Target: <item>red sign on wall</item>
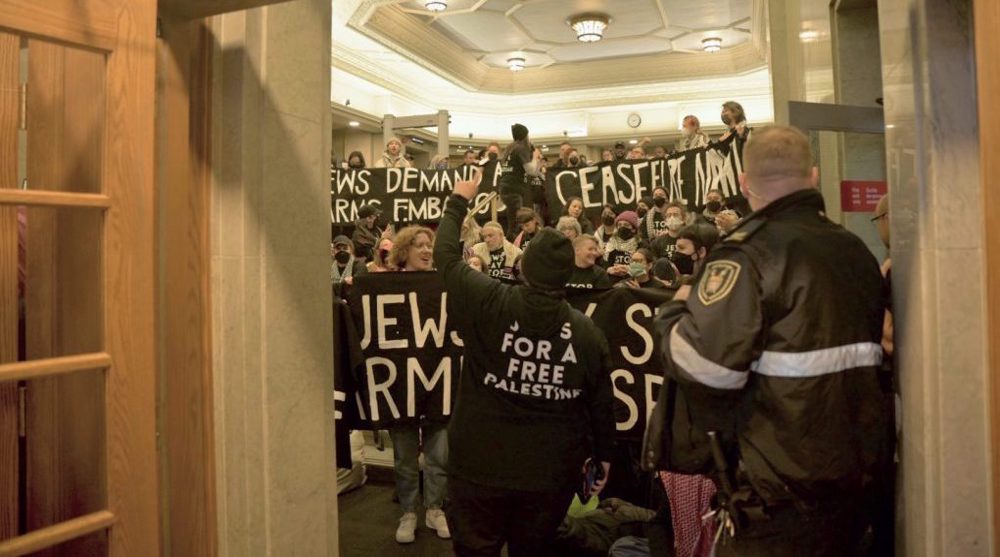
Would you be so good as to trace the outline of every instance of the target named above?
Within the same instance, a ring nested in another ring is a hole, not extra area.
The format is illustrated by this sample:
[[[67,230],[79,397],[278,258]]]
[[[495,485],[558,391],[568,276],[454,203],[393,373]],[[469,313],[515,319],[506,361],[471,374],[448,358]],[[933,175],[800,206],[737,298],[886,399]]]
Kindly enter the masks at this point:
[[[841,209],[845,212],[874,212],[878,202],[887,192],[887,183],[883,181],[868,181],[846,180],[841,182]]]

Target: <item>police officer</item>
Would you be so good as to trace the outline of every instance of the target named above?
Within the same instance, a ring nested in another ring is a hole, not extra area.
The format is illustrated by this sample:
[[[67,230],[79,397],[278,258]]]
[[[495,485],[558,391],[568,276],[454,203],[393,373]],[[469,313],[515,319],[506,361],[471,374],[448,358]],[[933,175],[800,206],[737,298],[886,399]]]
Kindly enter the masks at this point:
[[[510,557],[552,555],[548,547],[581,481],[582,469],[591,468],[595,480],[591,494],[599,493],[606,481],[613,442],[612,390],[606,338],[587,317],[567,304],[563,291],[573,266],[574,252],[566,236],[549,228],[539,230],[521,259],[521,271],[527,285],[508,286],[471,269],[463,260],[458,234],[481,176],[474,182],[457,182],[438,230],[433,260],[446,285],[449,312],[466,346],[456,405],[449,426],[449,500],[446,511],[457,556],[499,556],[506,542]]]
[[[878,263],[862,241],[826,217],[807,138],[794,128],[772,127],[761,130],[745,148],[741,189],[755,211],[711,252],[694,286],[684,286],[657,319],[657,333],[661,335],[666,377],[678,383],[693,426],[705,440],[715,435],[716,458],[709,460],[736,533],[715,547],[718,556],[843,556],[853,554],[862,535],[858,505],[883,433],[877,370],[883,356],[880,341],[884,299]],[[656,442],[647,444],[647,467],[658,457]]]

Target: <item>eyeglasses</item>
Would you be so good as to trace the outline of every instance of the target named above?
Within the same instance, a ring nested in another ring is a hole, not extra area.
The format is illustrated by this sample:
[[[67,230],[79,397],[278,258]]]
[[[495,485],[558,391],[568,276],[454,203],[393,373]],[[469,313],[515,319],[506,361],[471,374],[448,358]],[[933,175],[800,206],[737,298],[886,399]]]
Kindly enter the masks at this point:
[[[871,222],[875,222],[879,220],[888,216],[888,213],[883,213],[881,214],[876,216],[870,219]]]

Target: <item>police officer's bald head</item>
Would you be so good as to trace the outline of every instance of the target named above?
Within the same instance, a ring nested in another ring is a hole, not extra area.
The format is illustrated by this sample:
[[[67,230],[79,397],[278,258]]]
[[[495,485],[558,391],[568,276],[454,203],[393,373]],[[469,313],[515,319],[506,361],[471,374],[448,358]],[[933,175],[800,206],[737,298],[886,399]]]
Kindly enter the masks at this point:
[[[752,208],[756,210],[781,197],[802,189],[816,188],[818,174],[813,166],[808,138],[800,131],[792,127],[778,126],[770,126],[755,132],[743,151],[743,166],[744,172],[741,178],[743,192],[750,202]]]

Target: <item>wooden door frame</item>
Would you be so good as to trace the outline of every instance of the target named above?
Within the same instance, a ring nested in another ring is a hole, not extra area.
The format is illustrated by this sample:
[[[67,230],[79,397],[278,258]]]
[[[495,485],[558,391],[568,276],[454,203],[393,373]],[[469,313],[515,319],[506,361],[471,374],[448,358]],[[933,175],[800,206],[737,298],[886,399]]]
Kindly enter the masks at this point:
[[[993,551],[1000,549],[1000,233],[1000,215],[995,210],[1000,204],[1000,183],[995,179],[1000,169],[1000,155],[994,147],[1000,143],[1000,106],[996,101],[1000,96],[1000,67],[996,62],[996,53],[1000,51],[1000,36],[995,32],[1000,23],[1000,3],[993,0],[974,0],[974,25],[980,156],[980,177],[983,196],[982,210],[984,223],[983,234],[986,278],[987,330],[986,344],[989,354],[990,443],[992,478],[992,513]]]

